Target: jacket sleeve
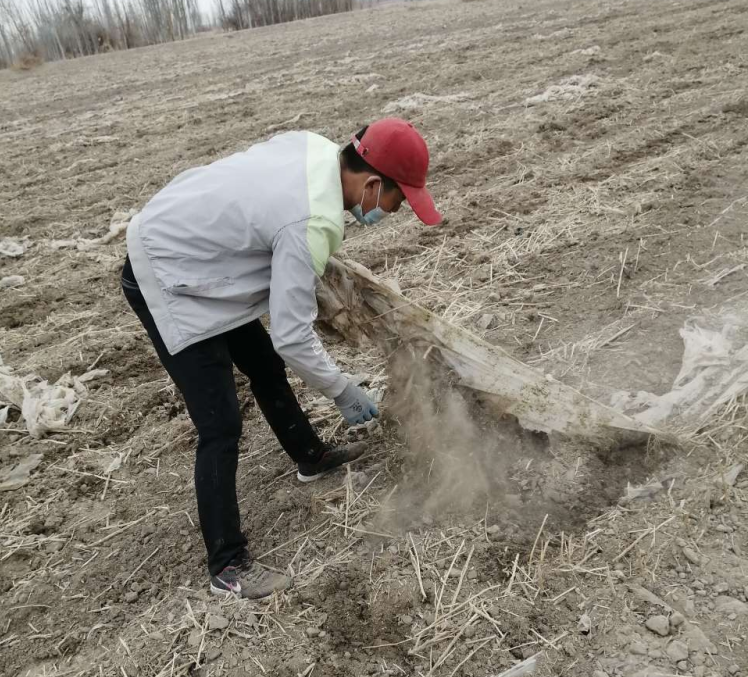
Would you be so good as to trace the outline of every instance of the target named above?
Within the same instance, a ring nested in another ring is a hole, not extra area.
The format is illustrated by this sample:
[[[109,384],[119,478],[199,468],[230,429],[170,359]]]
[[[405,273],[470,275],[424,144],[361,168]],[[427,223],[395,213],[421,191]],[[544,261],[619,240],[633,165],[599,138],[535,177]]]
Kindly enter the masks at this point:
[[[275,350],[292,370],[310,387],[317,390],[330,399],[337,397],[345,388],[348,382],[324,348],[313,327],[317,314],[316,285],[331,252],[324,232],[333,225],[313,218],[306,221],[287,225],[276,234],[273,244],[269,305],[270,309],[271,337]]]

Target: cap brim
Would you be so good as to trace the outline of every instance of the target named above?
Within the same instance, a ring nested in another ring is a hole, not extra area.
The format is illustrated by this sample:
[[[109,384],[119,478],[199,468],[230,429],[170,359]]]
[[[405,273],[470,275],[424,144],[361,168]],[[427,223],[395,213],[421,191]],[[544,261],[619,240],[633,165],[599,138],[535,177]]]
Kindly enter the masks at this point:
[[[405,196],[408,203],[416,215],[425,225],[432,226],[438,225],[443,221],[442,216],[436,209],[433,199],[428,190],[424,187],[418,188],[404,184],[399,184],[402,191]]]

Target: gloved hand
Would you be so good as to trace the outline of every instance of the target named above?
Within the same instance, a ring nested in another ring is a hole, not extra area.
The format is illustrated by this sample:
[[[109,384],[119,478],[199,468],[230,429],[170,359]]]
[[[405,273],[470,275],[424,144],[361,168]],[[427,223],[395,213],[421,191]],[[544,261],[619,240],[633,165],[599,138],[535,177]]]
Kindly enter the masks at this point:
[[[334,399],[335,404],[337,405],[342,415],[350,425],[361,424],[379,415],[379,411],[376,405],[366,394],[362,389],[350,382],[349,382],[341,394]]]

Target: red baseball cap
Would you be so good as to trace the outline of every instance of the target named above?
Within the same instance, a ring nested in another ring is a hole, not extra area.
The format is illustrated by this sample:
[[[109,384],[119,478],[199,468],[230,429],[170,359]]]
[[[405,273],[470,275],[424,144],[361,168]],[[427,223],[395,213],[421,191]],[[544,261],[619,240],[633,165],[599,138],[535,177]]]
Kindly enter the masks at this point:
[[[433,198],[425,187],[429,161],[429,153],[425,141],[411,123],[398,118],[386,118],[370,124],[361,140],[353,137],[352,142],[357,152],[372,167],[397,183],[417,217],[425,224],[431,226],[441,223],[442,217],[435,207]]]

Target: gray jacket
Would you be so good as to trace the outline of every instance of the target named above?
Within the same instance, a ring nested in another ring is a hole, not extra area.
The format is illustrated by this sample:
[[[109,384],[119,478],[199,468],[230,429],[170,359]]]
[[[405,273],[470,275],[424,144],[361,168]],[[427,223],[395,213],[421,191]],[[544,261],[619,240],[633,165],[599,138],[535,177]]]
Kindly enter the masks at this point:
[[[312,326],[317,314],[315,288],[330,256],[341,246],[344,231],[342,190],[337,144],[310,132],[289,132],[205,166],[184,171],[155,195],[129,224],[126,243],[133,271],[167,349],[172,355],[197,342],[254,320],[269,311],[273,345],[281,357],[307,384],[332,399],[341,393],[347,382],[322,345]]]

